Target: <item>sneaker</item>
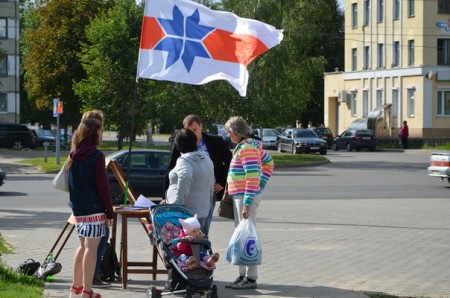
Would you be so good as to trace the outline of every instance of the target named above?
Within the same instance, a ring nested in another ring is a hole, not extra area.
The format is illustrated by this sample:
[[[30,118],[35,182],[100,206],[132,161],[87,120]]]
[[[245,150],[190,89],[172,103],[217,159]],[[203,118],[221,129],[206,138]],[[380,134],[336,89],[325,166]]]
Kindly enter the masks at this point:
[[[244,280],[245,277],[244,276],[241,276],[237,277],[235,281],[224,286],[227,288],[232,288],[232,286],[237,284]]]
[[[236,284],[231,286],[232,289],[257,289],[257,284],[256,280],[251,280],[247,278],[244,278],[242,281]]]
[[[92,287],[99,288],[103,288],[110,287],[111,285],[111,283],[103,281],[100,277],[94,277],[92,284]]]

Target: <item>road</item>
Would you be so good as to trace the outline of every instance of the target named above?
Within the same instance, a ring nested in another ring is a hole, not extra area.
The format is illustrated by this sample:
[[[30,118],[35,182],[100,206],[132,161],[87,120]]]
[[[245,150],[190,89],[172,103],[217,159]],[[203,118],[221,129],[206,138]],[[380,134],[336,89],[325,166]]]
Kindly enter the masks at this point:
[[[328,157],[332,163],[316,167],[278,168],[269,182],[258,212],[258,228],[263,240],[264,260],[260,270],[259,287],[257,291],[238,292],[224,289],[223,285],[236,277],[236,267],[227,264],[223,257],[219,262],[214,277],[221,297],[321,297],[363,297],[353,291],[374,291],[406,296],[427,297],[450,297],[450,219],[449,184],[427,176],[426,169],[431,152],[410,150],[406,152],[363,152],[329,151]],[[15,266],[27,258],[42,258],[56,239],[69,212],[66,195],[51,188],[50,182],[54,175],[48,174],[9,175],[5,184],[0,189],[0,230],[14,246],[16,254],[4,256],[8,264]],[[70,283],[70,269],[71,259],[77,240],[72,236],[60,258],[64,269],[49,287],[61,295],[56,294],[48,297],[65,297]],[[123,291],[117,283],[110,290],[100,290],[107,297],[144,297],[145,290],[149,283],[149,277],[144,275],[132,275],[128,290]],[[216,251],[225,257],[225,250],[233,230],[233,224],[215,216],[211,228],[211,240]],[[136,232],[131,232],[133,257],[139,260],[148,258],[148,239],[142,235],[142,228],[135,224]],[[161,275],[155,284],[161,286],[165,277]]]

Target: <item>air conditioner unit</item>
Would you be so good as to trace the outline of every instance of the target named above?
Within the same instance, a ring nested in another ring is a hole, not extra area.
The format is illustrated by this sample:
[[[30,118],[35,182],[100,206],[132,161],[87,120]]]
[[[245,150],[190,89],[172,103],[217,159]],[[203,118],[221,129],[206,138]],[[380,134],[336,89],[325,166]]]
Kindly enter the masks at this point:
[[[338,95],[338,102],[347,102],[347,91],[345,90],[343,90],[339,92]]]

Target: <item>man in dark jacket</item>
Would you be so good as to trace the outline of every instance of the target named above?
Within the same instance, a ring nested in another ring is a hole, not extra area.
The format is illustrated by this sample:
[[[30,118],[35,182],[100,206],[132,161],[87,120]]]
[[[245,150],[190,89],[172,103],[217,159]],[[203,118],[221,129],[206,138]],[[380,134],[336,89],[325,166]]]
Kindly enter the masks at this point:
[[[183,128],[192,130],[197,135],[197,140],[198,150],[206,152],[211,159],[214,165],[215,184],[214,187],[215,198],[211,204],[210,212],[205,222],[204,231],[207,236],[215,205],[215,201],[222,198],[225,186],[230,163],[231,162],[232,154],[222,137],[202,132],[202,124],[200,118],[196,115],[187,115],[183,121]],[[181,155],[176,146],[172,146],[170,158],[164,186],[164,194],[169,185],[168,173],[175,167],[177,159]]]

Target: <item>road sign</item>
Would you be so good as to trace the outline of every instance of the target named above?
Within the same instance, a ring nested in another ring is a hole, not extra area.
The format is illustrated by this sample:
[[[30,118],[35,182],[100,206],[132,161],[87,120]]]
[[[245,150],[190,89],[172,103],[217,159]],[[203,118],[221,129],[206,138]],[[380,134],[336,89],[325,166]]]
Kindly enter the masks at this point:
[[[57,117],[62,114],[63,114],[63,102],[58,99],[60,98],[54,98],[53,101],[53,117]]]

